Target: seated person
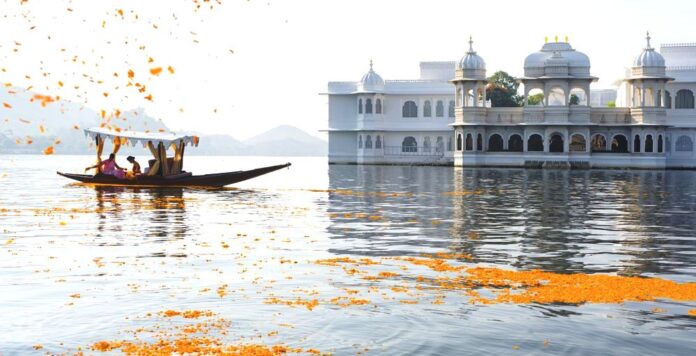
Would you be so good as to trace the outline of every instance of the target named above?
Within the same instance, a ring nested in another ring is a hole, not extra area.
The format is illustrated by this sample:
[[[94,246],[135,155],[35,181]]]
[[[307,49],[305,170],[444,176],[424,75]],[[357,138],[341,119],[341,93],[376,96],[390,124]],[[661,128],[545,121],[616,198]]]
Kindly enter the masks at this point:
[[[132,169],[128,173],[128,177],[130,178],[134,178],[137,176],[142,174],[141,168],[139,163],[137,162],[133,156],[128,156],[126,160],[132,164]]]
[[[116,178],[121,179],[125,178],[125,172],[116,162],[114,153],[111,153],[108,159],[101,162],[93,166],[85,168],[85,171],[95,168],[99,167],[102,174],[115,176]]]

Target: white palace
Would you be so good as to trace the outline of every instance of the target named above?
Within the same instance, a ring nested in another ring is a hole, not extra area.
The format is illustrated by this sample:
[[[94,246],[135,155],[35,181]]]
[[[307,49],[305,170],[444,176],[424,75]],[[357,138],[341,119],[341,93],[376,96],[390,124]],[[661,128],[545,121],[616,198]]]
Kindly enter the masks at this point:
[[[329,163],[372,164],[453,164],[457,166],[654,168],[696,168],[694,145],[696,138],[696,110],[693,105],[696,88],[696,44],[663,44],[658,52],[652,47],[649,34],[645,48],[636,56],[617,93],[616,107],[592,106],[592,103],[607,103],[591,93],[591,84],[598,79],[590,74],[590,57],[572,48],[567,41],[545,43],[540,50],[527,56],[524,63],[524,76],[517,79],[524,91],[525,105],[521,107],[492,107],[486,97],[486,71],[484,59],[475,52],[471,40],[469,49],[459,62],[424,62],[420,64],[421,74],[418,80],[383,80],[371,67],[359,82],[328,82],[329,122]]]

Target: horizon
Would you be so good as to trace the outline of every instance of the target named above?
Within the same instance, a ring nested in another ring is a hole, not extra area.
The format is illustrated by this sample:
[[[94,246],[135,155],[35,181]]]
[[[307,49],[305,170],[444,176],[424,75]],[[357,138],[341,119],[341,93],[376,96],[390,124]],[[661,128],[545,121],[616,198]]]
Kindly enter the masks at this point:
[[[160,119],[174,131],[194,131],[203,134],[226,134],[243,141],[284,123],[325,139],[327,108],[324,92],[329,81],[357,81],[367,71],[369,59],[373,59],[375,70],[386,80],[418,78],[420,61],[457,61],[467,49],[469,35],[473,36],[475,49],[486,61],[489,75],[500,69],[519,77],[524,56],[542,47],[545,38],[568,37],[572,47],[589,55],[592,62],[592,74],[600,78],[594,89],[610,87],[645,45],[645,31],[650,30],[655,49],[664,43],[693,42],[687,11],[674,12],[673,8],[696,9],[696,5],[685,1],[672,1],[670,6],[651,7],[647,1],[598,2],[575,8],[572,16],[543,16],[543,21],[535,21],[539,9],[508,1],[500,4],[523,21],[495,23],[505,30],[491,31],[490,13],[487,6],[439,0],[423,5],[417,2],[396,2],[342,1],[330,3],[306,0],[293,2],[257,1],[208,3],[196,10],[194,1],[168,2],[166,11],[156,4],[133,1],[98,3],[86,1],[54,2],[15,2],[2,4],[6,19],[0,28],[13,35],[0,42],[3,59],[3,82],[78,102],[96,111],[130,110],[142,106],[154,119]],[[142,94],[129,87],[125,78],[130,69],[135,73],[133,81],[141,82],[148,88]],[[155,75],[147,73],[155,66],[163,71]],[[371,22],[385,29],[382,36]],[[342,16],[313,16],[317,12]],[[606,25],[588,27],[590,17],[593,23]]]

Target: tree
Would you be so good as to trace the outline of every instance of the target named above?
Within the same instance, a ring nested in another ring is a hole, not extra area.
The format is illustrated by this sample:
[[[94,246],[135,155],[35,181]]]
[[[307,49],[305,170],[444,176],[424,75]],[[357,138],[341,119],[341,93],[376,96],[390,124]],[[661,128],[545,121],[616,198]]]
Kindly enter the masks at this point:
[[[569,105],[578,105],[579,103],[579,97],[575,94],[571,94],[569,102]]]
[[[487,97],[491,102],[491,107],[515,107],[520,106],[524,99],[516,93],[520,84],[515,79],[507,73],[503,71],[498,71],[488,78],[488,84],[486,88],[486,93]]]
[[[607,103],[607,107],[614,108],[616,107],[616,102],[614,101],[610,101]]]
[[[543,102],[544,96],[544,94],[542,93],[537,93],[539,94],[535,94],[528,97],[528,105],[539,105]]]

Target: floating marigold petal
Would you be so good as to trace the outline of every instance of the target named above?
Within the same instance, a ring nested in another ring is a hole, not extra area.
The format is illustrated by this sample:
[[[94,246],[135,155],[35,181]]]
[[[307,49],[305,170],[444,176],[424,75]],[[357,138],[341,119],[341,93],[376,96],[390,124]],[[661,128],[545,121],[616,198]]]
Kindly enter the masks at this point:
[[[172,66],[168,66],[167,69],[168,70],[170,74],[174,74],[175,72],[174,68]]]
[[[129,79],[135,78],[134,77],[135,74],[133,70],[129,69],[127,75]]]
[[[54,153],[54,149],[53,146],[48,146],[43,150],[43,154],[46,155],[52,155]]]
[[[6,108],[11,108],[13,107],[9,104],[5,102],[4,101],[3,106]]]
[[[154,67],[156,68],[151,68],[150,71],[151,74],[154,75],[158,76],[162,71],[162,68],[160,67]]]

